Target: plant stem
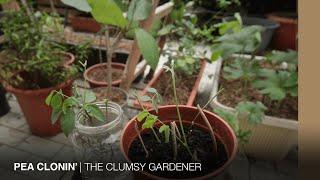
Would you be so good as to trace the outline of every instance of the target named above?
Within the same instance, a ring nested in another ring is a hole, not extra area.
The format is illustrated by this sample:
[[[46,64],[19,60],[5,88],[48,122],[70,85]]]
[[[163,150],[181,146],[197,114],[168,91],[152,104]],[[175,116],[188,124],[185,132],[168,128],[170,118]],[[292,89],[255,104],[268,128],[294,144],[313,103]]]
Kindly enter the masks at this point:
[[[225,89],[221,88],[215,95],[210,98],[207,102],[201,109],[204,110],[217,96]],[[190,130],[191,132],[194,125],[195,121],[200,114],[200,113],[199,111],[192,121]]]
[[[51,9],[52,9],[53,13],[58,14],[56,9],[52,0],[49,0]]]
[[[139,127],[138,129],[137,121],[135,121],[135,129],[138,135],[138,137],[143,147],[146,154],[146,159],[147,157],[148,159],[149,153],[146,147],[140,134]]]
[[[153,127],[151,127],[151,129],[158,143],[161,143],[161,141],[155,131]]]
[[[32,12],[27,3],[26,0],[20,0],[21,4],[23,5],[26,10],[27,14],[31,21],[32,22],[34,22],[34,20]]]
[[[184,131],[184,127],[183,125],[181,116],[179,108],[179,104],[177,96],[176,87],[175,76],[174,69],[172,66],[172,78],[173,90],[175,103],[178,117],[180,125],[181,131],[182,129],[182,134],[184,142],[186,145],[187,146],[188,146],[186,136]]]
[[[176,160],[177,154],[177,146],[176,131],[176,126],[175,122],[171,122],[170,124],[172,131],[173,146],[173,159]]]
[[[213,129],[211,125],[203,111],[199,105],[198,103],[197,108],[199,111],[202,117],[202,118],[205,122],[210,131],[211,136],[212,138],[213,146],[213,150],[216,156],[217,154],[217,144]]]
[[[107,90],[107,97],[110,97],[112,89],[112,59],[113,49],[111,45],[110,44],[109,29],[107,28],[105,32],[105,38],[106,48],[107,64],[107,85],[108,83]]]

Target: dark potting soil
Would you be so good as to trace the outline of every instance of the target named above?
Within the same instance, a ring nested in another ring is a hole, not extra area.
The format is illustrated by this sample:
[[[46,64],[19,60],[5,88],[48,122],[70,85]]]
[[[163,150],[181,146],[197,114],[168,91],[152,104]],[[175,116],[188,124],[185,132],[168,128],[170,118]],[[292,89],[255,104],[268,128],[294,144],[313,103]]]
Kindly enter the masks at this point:
[[[108,73],[105,67],[100,67],[102,68],[96,68],[94,72],[93,70],[92,72],[88,74],[88,77],[93,80],[100,82],[107,82],[108,74]],[[113,80],[118,80],[122,78],[123,70],[121,69],[112,68],[112,80],[115,81]]]
[[[248,87],[248,100],[254,102],[259,101],[263,103],[268,109],[266,112],[266,115],[273,116],[281,118],[285,118],[297,120],[298,118],[298,97],[293,97],[289,96],[284,99],[279,107],[277,107],[278,105],[274,102],[270,102],[270,100],[262,95],[258,90],[252,87]],[[225,89],[218,97],[218,101],[223,104],[230,107],[234,107],[245,98],[243,92],[243,85],[241,81],[239,80],[229,81],[224,78],[223,77],[223,70],[221,70],[219,81],[220,88],[224,88]]]
[[[222,166],[228,160],[228,156],[225,147],[220,138],[216,136],[217,141],[217,145],[218,151],[216,155],[213,151],[213,146],[209,146],[212,144],[212,139],[210,134],[199,129],[195,128],[194,129],[191,134],[187,135],[188,144],[192,152],[196,151],[198,160],[201,164],[201,171],[159,171],[152,171],[148,168],[143,169],[151,174],[162,177],[178,179],[190,178],[203,176],[207,174],[212,172]],[[146,159],[146,154],[141,143],[137,137],[132,143],[129,149],[128,156],[132,162],[147,163],[146,168],[149,167],[148,163],[194,163],[187,151],[183,145],[177,141],[178,146],[177,149],[178,154],[176,160],[174,160],[173,155],[173,147],[171,137],[169,143],[158,143],[155,138],[152,132],[150,131],[141,134],[141,136],[149,153],[149,155]],[[164,137],[155,130],[162,141],[164,141]],[[188,127],[185,126],[185,131],[188,132]]]
[[[93,89],[93,91],[96,95],[98,101],[102,101],[106,99],[110,100],[117,103],[121,105],[122,104],[124,104],[126,100],[126,96],[123,92],[119,91],[118,91],[115,89],[112,90],[111,97],[108,97],[107,92],[107,87],[103,88],[99,88]]]
[[[186,75],[182,73],[176,72],[176,87],[177,95],[179,100],[179,104],[187,104],[188,100],[189,97],[194,85],[197,78],[197,74],[190,75]],[[159,93],[163,98],[163,101],[161,105],[175,104],[173,91],[172,80],[170,72],[164,72],[159,78],[157,83],[153,86]],[[198,70],[194,72],[199,72]]]

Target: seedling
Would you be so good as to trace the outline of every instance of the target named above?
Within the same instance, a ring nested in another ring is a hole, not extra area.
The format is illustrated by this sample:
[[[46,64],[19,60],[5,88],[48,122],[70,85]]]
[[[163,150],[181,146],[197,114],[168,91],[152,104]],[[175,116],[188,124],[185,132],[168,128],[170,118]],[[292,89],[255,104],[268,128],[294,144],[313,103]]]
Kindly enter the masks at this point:
[[[149,17],[152,11],[152,1],[146,0],[133,0],[129,2],[128,10],[122,1],[104,0],[105,1],[87,0],[76,1],[70,0],[63,0],[64,3],[77,9],[86,12],[90,12],[94,19],[105,26],[105,41],[106,45],[107,67],[108,76],[107,79],[108,86],[107,91],[108,97],[110,97],[112,88],[111,83],[112,85],[112,57],[115,50],[118,46],[122,38],[129,32],[134,32],[136,40],[142,54],[149,64],[153,70],[158,65],[159,53],[158,47],[156,41],[151,34],[150,34],[145,30],[133,25],[140,21],[145,20]],[[111,29],[115,32],[114,40],[111,39],[110,33]],[[158,4],[158,1],[153,2]],[[126,15],[123,14],[127,11]]]
[[[106,122],[106,117],[97,104],[100,102],[96,102],[96,97],[93,92],[89,90],[84,90],[80,94],[77,89],[74,89],[74,96],[67,96],[60,91],[52,91],[46,99],[45,103],[52,108],[52,117],[51,115],[52,124],[56,123],[56,121],[60,119],[61,123],[61,129],[67,137],[73,130],[75,126],[76,117],[78,112],[84,119],[83,124],[90,126],[94,126],[94,121],[97,120],[101,122]],[[105,103],[107,108],[107,100],[99,103]]]

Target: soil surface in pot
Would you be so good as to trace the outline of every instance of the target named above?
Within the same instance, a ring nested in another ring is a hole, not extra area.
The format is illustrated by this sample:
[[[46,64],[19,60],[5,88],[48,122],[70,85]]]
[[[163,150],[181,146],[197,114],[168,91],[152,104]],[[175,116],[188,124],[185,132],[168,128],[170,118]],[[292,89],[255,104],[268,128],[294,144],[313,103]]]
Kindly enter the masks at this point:
[[[108,81],[107,77],[108,79],[108,73],[105,67],[99,67],[101,68],[96,68],[95,70],[90,73],[88,73],[88,77],[93,80],[100,82],[106,82]],[[122,78],[123,71],[122,69],[112,68],[112,80],[118,80]]]
[[[210,134],[201,130],[195,127],[190,135],[186,134],[189,147],[193,150],[196,150],[198,159],[201,164],[201,171],[162,171],[158,170],[156,171],[152,171],[147,168],[147,172],[156,176],[169,178],[180,179],[198,177],[203,176],[210,173],[219,168],[228,161],[228,156],[224,145],[218,136],[216,136],[217,141],[218,153],[216,156],[213,151],[213,146],[209,146],[212,144],[212,139]],[[128,154],[129,158],[132,162],[147,163],[147,165],[145,166],[149,168],[148,163],[192,163],[194,162],[191,158],[184,146],[183,146],[177,141],[178,146],[177,149],[178,154],[176,160],[174,160],[173,155],[173,148],[171,136],[169,143],[158,143],[155,138],[151,130],[141,134],[141,136],[149,153],[148,159],[143,148],[143,147],[138,138],[135,139],[130,146]],[[158,133],[158,130],[156,129],[157,134],[162,141],[164,141],[164,136]],[[185,131],[189,133],[188,126],[184,126]]]
[[[123,105],[126,101],[126,94],[122,93],[124,92],[118,91],[116,89],[112,89],[111,98],[107,96],[107,87],[104,88],[99,88],[93,89],[93,91],[96,95],[98,101],[102,101],[106,99],[108,99],[121,105],[122,103]]]
[[[288,96],[284,99],[279,107],[276,107],[279,105],[275,102],[270,102],[270,100],[266,98],[256,89],[252,87],[248,87],[248,95],[249,100],[254,102],[259,101],[263,103],[268,109],[266,112],[266,115],[282,118],[293,119],[297,120],[298,118],[298,99],[299,98],[295,97]],[[225,89],[218,97],[218,101],[223,104],[230,107],[235,107],[240,102],[244,99],[245,99],[243,91],[243,85],[241,81],[239,80],[229,81],[224,78],[223,77],[224,71],[223,73],[223,68],[222,66],[219,82],[219,88],[223,88]],[[261,64],[266,68],[267,68],[266,65]]]
[[[197,73],[195,73],[192,75],[187,75],[180,72],[176,72],[176,86],[177,94],[179,101],[180,104],[187,104],[188,100],[189,97],[194,85],[197,78]],[[153,86],[159,93],[163,98],[163,103],[162,101],[161,105],[175,104],[173,90],[172,82],[172,78],[170,72],[164,72],[159,78],[157,83]],[[196,72],[199,72],[199,69],[195,71]]]

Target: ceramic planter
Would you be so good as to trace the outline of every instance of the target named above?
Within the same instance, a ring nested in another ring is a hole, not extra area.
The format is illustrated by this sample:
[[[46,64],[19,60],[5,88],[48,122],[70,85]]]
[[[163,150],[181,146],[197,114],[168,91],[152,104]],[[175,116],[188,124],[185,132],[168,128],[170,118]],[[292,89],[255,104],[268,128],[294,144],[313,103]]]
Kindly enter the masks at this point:
[[[70,17],[70,23],[74,31],[81,31],[85,32],[96,33],[100,31],[101,29],[101,25],[91,17],[88,17],[77,15]]]
[[[7,100],[5,94],[6,96],[6,92],[3,88],[1,84],[0,85],[0,117],[5,115],[6,114],[10,111],[10,107]]]
[[[276,31],[273,38],[272,43],[274,48],[280,50],[294,49],[295,51],[297,48],[297,39],[298,39],[297,35],[298,31],[298,22],[297,17],[291,14],[279,13],[272,13],[267,15],[268,19],[272,20],[279,23],[281,25],[280,26]]]
[[[293,147],[297,145],[298,135],[298,121],[296,120],[281,118],[270,116],[265,116],[265,117],[260,124],[254,125],[251,124],[246,121],[240,121],[240,128],[247,130],[251,130],[251,134],[248,143],[243,146],[246,153],[251,156],[256,158],[275,161],[283,159]],[[214,74],[215,79],[214,80],[212,95],[216,94],[218,90],[219,84],[219,80],[220,72],[222,64],[222,60],[218,60],[216,68]],[[211,106],[213,108],[221,108],[228,111],[234,112],[236,110],[234,108],[225,106],[219,102],[217,98],[212,101]],[[257,59],[261,59],[264,57],[257,57]]]
[[[61,132],[60,127],[60,123],[59,121],[52,125],[51,122],[51,113],[52,111],[50,107],[45,104],[45,100],[52,90],[58,90],[62,89],[63,93],[71,97],[72,91],[72,85],[73,81],[70,80],[66,82],[61,84],[54,87],[36,90],[28,90],[18,89],[11,86],[7,86],[5,87],[7,91],[13,93],[15,96],[26,119],[30,129],[33,134],[40,136],[53,136]]]
[[[257,48],[257,52],[262,52],[266,50],[266,49],[269,45],[273,36],[274,32],[279,26],[279,25],[277,22],[270,20],[262,18],[252,17],[243,17],[242,19],[244,27],[245,26],[258,25],[264,27],[265,29],[261,34],[261,43],[258,49]],[[227,21],[233,20],[236,18],[232,17],[227,17],[222,20]]]
[[[193,104],[195,100],[199,86],[200,82],[202,76],[206,65],[206,61],[202,59],[201,64],[200,70],[198,74],[198,75],[191,92],[190,92],[187,104],[184,104],[188,106],[193,106]],[[158,73],[154,75],[154,76],[148,84],[143,90],[140,95],[142,96],[147,94],[147,92],[148,88],[153,87],[158,81],[161,77],[164,72],[165,74],[165,70],[162,68]],[[143,102],[144,107],[148,109],[154,108],[153,107],[151,103]],[[141,108],[137,100],[134,101],[134,106],[137,108]]]
[[[206,179],[214,177],[221,173],[231,163],[235,156],[237,152],[237,140],[235,134],[231,128],[226,122],[216,115],[210,112],[205,110],[204,112],[210,123],[214,127],[216,135],[220,137],[224,144],[226,148],[228,156],[228,161],[219,168],[204,176],[195,178],[193,179]],[[136,116],[127,123],[124,129],[121,137],[120,144],[121,150],[128,162],[132,162],[131,161],[128,156],[129,149],[132,143],[137,137],[138,135],[135,129]],[[177,113],[175,105],[161,106],[157,115],[164,123],[171,121],[178,121]],[[179,105],[179,108],[184,125],[185,124],[190,124],[199,111],[198,111],[196,107],[192,107],[183,105]],[[147,172],[142,171],[137,173],[136,176],[140,178],[147,179],[167,179],[165,178],[159,177],[151,174]],[[205,123],[200,116],[195,120],[195,125],[198,127],[206,127]],[[150,113],[155,114],[155,111],[150,111]],[[203,128],[207,130],[207,128]]]
[[[106,70],[107,68],[107,63],[101,63],[94,65],[87,69],[84,73],[84,77],[89,84],[91,88],[99,87],[103,87],[108,86],[108,84],[107,82],[99,81],[94,80],[89,77],[91,73],[92,73],[97,70],[102,68]],[[125,65],[120,63],[112,63],[112,68],[113,68],[125,71]],[[117,79],[112,82],[112,86],[119,86],[122,80],[121,79]]]

